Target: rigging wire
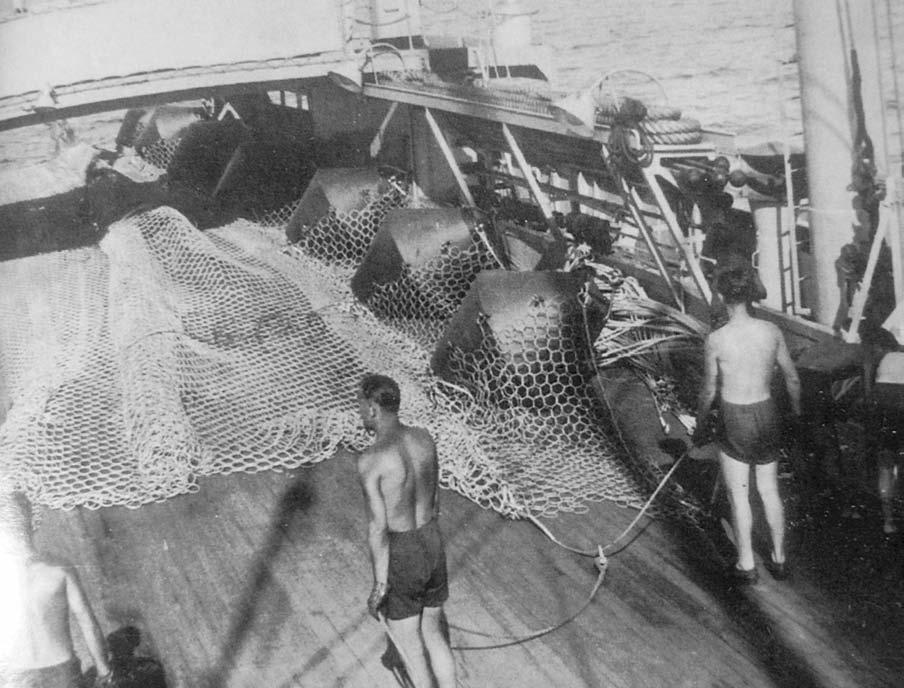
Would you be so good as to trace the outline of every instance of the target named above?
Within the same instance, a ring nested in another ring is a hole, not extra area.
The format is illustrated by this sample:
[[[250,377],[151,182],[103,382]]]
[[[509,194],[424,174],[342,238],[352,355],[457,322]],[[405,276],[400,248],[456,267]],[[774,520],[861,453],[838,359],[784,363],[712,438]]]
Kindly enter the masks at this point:
[[[885,110],[886,104],[885,82],[880,55],[881,42],[878,25],[878,17],[875,0],[870,0],[870,10],[872,17],[872,40],[875,51],[876,62],[875,66],[879,100],[878,125],[880,130],[879,135],[882,141],[882,148],[886,166],[890,155],[890,149]],[[888,169],[882,170],[883,175],[887,175]]]
[[[898,131],[898,141],[901,169],[901,174],[904,175],[904,113],[904,103],[902,101],[897,60],[897,54],[892,10],[890,0],[885,0],[886,14],[888,32],[890,48],[893,88],[895,97],[895,108],[897,117]]]

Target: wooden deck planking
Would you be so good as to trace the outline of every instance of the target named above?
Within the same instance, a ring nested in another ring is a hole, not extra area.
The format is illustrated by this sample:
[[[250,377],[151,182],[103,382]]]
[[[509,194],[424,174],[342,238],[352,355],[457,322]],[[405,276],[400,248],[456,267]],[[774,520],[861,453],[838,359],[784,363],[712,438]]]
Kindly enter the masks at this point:
[[[267,685],[292,685],[297,683],[298,666],[303,668],[308,657],[317,657],[317,666],[322,675],[313,679],[322,682],[326,677],[344,676],[349,686],[380,685],[376,665],[366,668],[356,649],[358,644],[348,628],[332,622],[336,615],[331,602],[337,594],[328,584],[334,578],[336,561],[347,561],[333,547],[330,539],[313,539],[309,532],[317,524],[304,524],[293,511],[295,506],[284,503],[282,491],[294,488],[292,475],[285,475],[282,481],[263,481],[264,499],[257,500],[249,493],[237,491],[230,517],[233,528],[242,530],[246,536],[257,534],[246,544],[254,554],[233,568],[244,580],[238,595],[243,616],[221,640],[220,663],[226,668],[220,676],[223,685],[252,685],[257,681],[265,681]],[[304,638],[297,637],[293,627],[298,624],[312,631]],[[316,567],[304,566],[299,570],[299,560],[307,562],[315,557]],[[285,666],[285,655],[293,654],[294,665]],[[294,557],[297,549],[303,549],[307,558]],[[332,549],[332,557],[324,558],[321,553]],[[239,650],[238,656],[230,661],[231,654]]]
[[[709,685],[717,677],[731,676],[730,685],[745,685],[746,677],[758,675],[757,663],[746,658],[753,650],[740,638],[734,637],[733,623],[716,602],[711,593],[700,587],[699,576],[691,576],[687,566],[675,553],[674,543],[668,540],[666,530],[655,525],[644,531],[637,543],[610,558],[609,582],[598,595],[606,607],[602,610],[590,609],[575,623],[586,627],[585,633],[596,634],[611,649],[614,642],[627,658],[626,671],[633,676],[629,685],[656,685],[663,675],[656,670],[651,684],[647,667],[639,667],[633,659],[637,653],[645,657],[645,662],[667,665],[673,671],[680,665],[683,678],[672,685]],[[590,518],[568,516],[561,519],[575,544],[584,547],[590,543],[591,529],[603,516],[595,512]],[[634,516],[634,512],[604,507],[610,520],[617,524],[601,530],[600,544],[606,544],[620,534]],[[727,651],[711,651],[730,641],[735,641],[736,647],[726,646]],[[668,660],[660,660],[663,646],[669,647]]]
[[[48,512],[39,531],[38,546],[76,563],[106,631],[129,622],[141,627],[146,647],[163,660],[173,687],[203,686],[205,678],[224,686],[395,686],[379,660],[385,646],[382,631],[363,609],[370,584],[362,503],[352,463],[335,460],[307,469],[205,479],[200,492],[133,510],[114,508],[97,511]],[[722,589],[717,568],[706,569],[707,551],[690,552],[666,523],[654,523],[623,552],[611,558],[607,581],[594,604],[570,624],[536,641],[510,648],[456,653],[463,686],[553,686],[815,686],[894,685],[887,676],[859,658],[857,645],[833,631],[831,602],[807,584],[777,584],[764,571],[760,585],[746,592]],[[556,547],[530,523],[507,521],[451,493],[443,493],[443,518],[451,575],[450,619],[453,644],[482,645],[491,639],[459,630],[460,626],[493,635],[520,635],[564,618],[580,605],[597,577],[593,562]],[[583,515],[565,515],[548,523],[560,536],[581,547],[613,540],[634,514],[604,502]]]

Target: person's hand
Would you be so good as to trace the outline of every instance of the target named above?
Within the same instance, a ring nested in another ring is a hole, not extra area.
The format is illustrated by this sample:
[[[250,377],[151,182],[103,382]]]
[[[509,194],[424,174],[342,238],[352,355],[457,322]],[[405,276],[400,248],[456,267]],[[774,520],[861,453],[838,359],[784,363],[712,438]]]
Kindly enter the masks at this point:
[[[375,619],[380,620],[380,608],[385,601],[388,591],[388,583],[375,582],[367,602],[369,612]]]

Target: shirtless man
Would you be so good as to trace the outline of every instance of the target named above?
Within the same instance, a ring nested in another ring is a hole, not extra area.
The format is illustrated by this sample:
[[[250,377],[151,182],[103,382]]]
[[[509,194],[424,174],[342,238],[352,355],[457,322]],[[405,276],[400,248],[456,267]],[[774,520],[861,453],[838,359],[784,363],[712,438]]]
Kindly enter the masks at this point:
[[[717,273],[716,288],[722,296],[728,311],[728,323],[708,335],[705,346],[704,380],[698,402],[698,422],[702,423],[718,393],[724,429],[719,442],[721,471],[728,490],[738,557],[738,561],[728,574],[737,583],[755,583],[758,579],[752,544],[752,513],[749,500],[750,467],[755,466],[757,486],[771,534],[773,549],[767,567],[776,579],[787,578],[784,543],[785,527],[784,510],[778,490],[777,468],[781,434],[781,425],[775,403],[771,397],[771,384],[776,365],[781,369],[794,416],[800,416],[800,382],[782,334],[774,324],[752,316],[748,306],[756,296],[756,275],[751,265],[736,263]]]
[[[368,541],[372,560],[374,583],[367,607],[375,618],[385,615],[392,636],[398,644],[413,684],[418,688],[432,687],[434,676],[440,688],[456,686],[454,661],[448,641],[443,631],[443,604],[449,596],[444,548],[438,525],[438,464],[435,443],[425,429],[403,425],[399,420],[400,390],[392,379],[379,375],[368,375],[362,381],[359,394],[359,411],[365,428],[375,433],[374,443],[359,456],[357,466],[364,493],[369,524]]]
[[[69,623],[70,611],[77,621],[98,673],[98,685],[108,685],[110,674],[103,635],[73,569],[49,563],[39,558],[33,548],[31,537],[30,508],[26,499],[20,494],[0,496],[0,573],[4,577],[0,594],[4,617],[0,623],[4,637],[0,637],[0,684],[14,688],[76,688],[80,683],[80,663],[74,652]]]

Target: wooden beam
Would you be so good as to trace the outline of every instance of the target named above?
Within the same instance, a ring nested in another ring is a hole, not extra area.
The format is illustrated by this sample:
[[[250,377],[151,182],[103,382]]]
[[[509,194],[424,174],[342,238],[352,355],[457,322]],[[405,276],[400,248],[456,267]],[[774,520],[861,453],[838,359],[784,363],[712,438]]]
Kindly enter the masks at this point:
[[[610,168],[613,177],[617,180],[625,205],[628,209],[653,258],[657,268],[678,308],[684,311],[684,303],[675,287],[674,283],[664,261],[658,246],[654,240],[640,210],[640,199],[638,194],[618,172],[613,164]],[[611,156],[607,147],[602,146],[602,156],[607,165],[610,165]]]
[[[528,164],[523,152],[511,132],[507,124],[502,122],[502,130],[510,149],[516,160],[534,199],[540,207],[552,235],[558,242],[565,242],[564,234],[554,218],[552,206],[548,198],[540,188],[539,184],[533,173],[532,167]]]
[[[560,194],[564,200],[568,200],[575,204],[580,205],[612,215],[620,210],[624,210],[624,203],[621,197],[611,193],[612,200],[590,196],[563,188],[555,187],[543,182],[537,182],[540,188],[550,194]],[[528,187],[528,181],[520,176],[492,170],[488,170],[482,174],[492,179],[496,179],[510,182],[526,188]],[[641,207],[640,211],[643,215],[651,217],[660,217],[659,215]],[[607,190],[606,195],[610,195]]]
[[[550,202],[547,196],[542,192],[530,166],[527,162],[525,157],[520,147],[511,132],[507,124],[503,123],[502,130],[510,149],[516,160],[526,181],[534,199],[540,207],[543,214],[550,221],[553,216],[553,210]]]
[[[399,104],[396,102],[392,102],[373,139],[370,145],[370,154],[371,158],[375,158],[379,153],[382,147],[383,137],[388,126],[396,112]]]
[[[476,207],[474,199],[467,185],[463,175],[445,136],[432,114],[429,108],[424,108],[425,117],[459,187],[459,190],[466,204],[470,207]]]
[[[297,90],[303,86],[306,79],[319,78],[329,71],[345,64],[345,57],[329,55],[302,56],[274,64],[249,62],[230,65],[167,70],[151,74],[137,74],[126,77],[116,77],[79,84],[54,87],[59,102],[53,111],[35,111],[33,107],[40,92],[35,91],[0,99],[0,131],[38,124],[57,119],[84,116],[108,111],[156,105],[219,95],[226,97],[239,93],[279,90]]]
[[[458,185],[463,198],[468,207],[476,207],[476,203],[468,187],[463,175],[445,136],[428,107],[424,109],[425,117]],[[490,254],[500,267],[505,268],[511,267],[507,258],[499,254],[496,250],[480,223],[476,223],[474,229],[477,234]]]
[[[712,292],[696,258],[693,254],[683,236],[676,216],[668,202],[656,178],[656,170],[652,167],[642,167],[644,176],[656,200],[657,204],[677,246],[682,253],[696,285],[701,294],[708,303],[712,304]]]
[[[844,340],[849,343],[860,343],[859,327],[868,297],[870,288],[877,265],[881,247],[884,240],[888,239],[890,227],[890,215],[882,212],[871,246],[866,267],[858,289],[854,296],[850,311],[851,323],[848,329],[844,334]]]

